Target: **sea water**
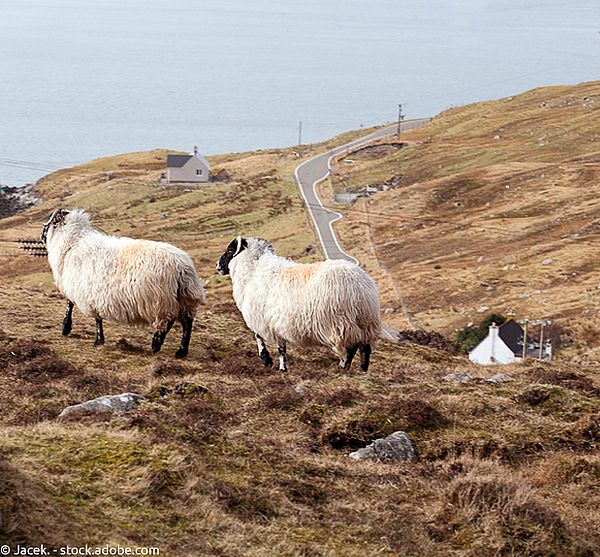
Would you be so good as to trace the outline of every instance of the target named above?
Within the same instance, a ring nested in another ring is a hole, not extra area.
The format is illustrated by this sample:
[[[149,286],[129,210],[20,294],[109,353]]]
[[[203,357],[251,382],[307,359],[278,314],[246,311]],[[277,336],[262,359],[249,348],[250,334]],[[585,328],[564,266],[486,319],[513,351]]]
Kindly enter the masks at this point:
[[[297,144],[299,124],[302,120],[302,143],[314,143],[346,130],[395,120],[400,102],[406,118],[432,115],[449,106],[508,95],[537,86],[600,79],[600,8],[597,0],[301,0],[0,0],[0,184],[19,184],[34,181],[49,171],[106,155],[156,148],[190,151],[197,144],[205,155]]]

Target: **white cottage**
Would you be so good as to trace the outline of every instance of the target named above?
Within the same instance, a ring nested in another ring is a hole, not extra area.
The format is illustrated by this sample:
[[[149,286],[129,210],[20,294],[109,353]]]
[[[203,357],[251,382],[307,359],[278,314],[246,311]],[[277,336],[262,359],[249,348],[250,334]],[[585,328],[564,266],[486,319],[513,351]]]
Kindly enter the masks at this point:
[[[469,354],[469,359],[475,363],[486,365],[514,363],[517,359],[516,355],[500,336],[498,327],[494,322],[489,328],[489,333]]]
[[[200,154],[196,145],[192,154],[186,155],[169,154],[167,157],[167,183],[173,183],[186,182],[190,183],[207,182],[210,180],[210,166],[207,160]]]
[[[510,319],[499,327],[494,323],[490,325],[488,334],[469,354],[469,358],[472,362],[483,365],[508,364],[522,361],[523,349],[524,329],[515,321]],[[540,342],[528,337],[526,352],[527,357],[540,358]],[[541,355],[544,360],[552,361],[552,342],[546,341]]]

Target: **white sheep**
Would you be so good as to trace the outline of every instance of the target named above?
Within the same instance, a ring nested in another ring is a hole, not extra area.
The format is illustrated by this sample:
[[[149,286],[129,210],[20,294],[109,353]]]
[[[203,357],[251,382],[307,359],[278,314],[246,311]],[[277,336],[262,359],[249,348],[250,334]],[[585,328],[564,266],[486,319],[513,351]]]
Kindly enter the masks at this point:
[[[158,353],[176,318],[184,328],[181,345],[176,355],[179,359],[187,356],[193,321],[199,305],[205,303],[204,289],[188,254],[170,244],[108,235],[94,228],[87,213],[81,210],[68,211],[57,209],[45,224],[41,236],[47,247],[49,263],[53,273],[56,286],[67,299],[67,309],[63,322],[63,335],[69,335],[72,325],[72,312],[74,303],[83,314],[96,320],[96,333],[95,346],[104,344],[103,319],[134,326],[152,325],[156,331],[152,341],[152,352]]]
[[[319,345],[328,347],[341,358],[339,366],[349,370],[354,355],[360,350],[362,371],[368,371],[372,343],[378,338],[381,328],[380,306],[377,286],[371,277],[355,263],[343,260],[330,260],[309,264],[299,264],[276,255],[270,243],[262,239],[237,237],[228,247],[217,263],[217,271],[224,275],[230,274],[233,288],[233,297],[248,327],[254,332],[261,358],[265,366],[271,366],[273,362],[264,341],[277,343],[279,348],[279,370],[287,371],[286,344],[290,343],[305,346]]]

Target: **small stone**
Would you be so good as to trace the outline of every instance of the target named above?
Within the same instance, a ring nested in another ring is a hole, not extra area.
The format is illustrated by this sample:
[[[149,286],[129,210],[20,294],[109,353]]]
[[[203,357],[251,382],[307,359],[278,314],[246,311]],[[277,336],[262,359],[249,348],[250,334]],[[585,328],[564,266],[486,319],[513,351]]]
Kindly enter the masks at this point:
[[[444,376],[443,379],[445,381],[463,383],[470,381],[473,377],[467,372],[457,372],[455,373],[451,373]]]
[[[477,313],[484,313],[489,310],[489,307],[487,306],[482,306],[478,308]]]
[[[509,375],[500,373],[489,377],[485,378],[485,381],[492,383],[500,383],[509,382],[514,380],[514,378]]]
[[[551,264],[555,261],[551,258],[547,258],[542,261],[542,265],[546,266]]]
[[[308,387],[307,387],[303,385],[298,385],[294,387],[295,392],[302,394],[308,391]]]
[[[349,454],[350,459],[359,460],[369,459],[381,462],[385,462],[404,461],[415,462],[417,458],[416,452],[413,444],[408,435],[402,431],[396,431],[387,437],[382,439],[378,439],[366,447],[360,449]]]
[[[133,410],[139,403],[145,400],[144,396],[134,393],[125,393],[118,395],[109,395],[100,397],[78,404],[66,407],[59,415],[59,419],[75,413],[101,413],[124,412]]]
[[[485,257],[483,256],[479,256],[477,260],[477,263],[482,263],[485,259]]]

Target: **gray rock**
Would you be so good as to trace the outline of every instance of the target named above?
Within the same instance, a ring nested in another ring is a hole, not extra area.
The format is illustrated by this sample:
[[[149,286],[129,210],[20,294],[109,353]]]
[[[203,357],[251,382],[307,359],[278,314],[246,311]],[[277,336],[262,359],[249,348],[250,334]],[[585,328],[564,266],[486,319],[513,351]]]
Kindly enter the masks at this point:
[[[551,258],[547,258],[542,261],[542,265],[546,266],[551,264],[555,261]]]
[[[125,393],[118,395],[109,395],[100,397],[78,404],[66,407],[60,414],[59,418],[65,417],[75,413],[92,413],[123,412],[132,410],[142,401],[146,399],[142,396],[134,393]]]
[[[452,382],[463,383],[468,382],[474,378],[467,372],[458,372],[456,373],[451,373],[444,376],[442,380]]]
[[[402,431],[397,431],[385,438],[376,440],[367,446],[349,454],[349,457],[355,460],[371,459],[380,462],[385,462],[404,461],[415,462],[417,459],[416,451],[408,435]]]
[[[303,385],[298,385],[294,387],[295,392],[302,394],[308,391],[308,387],[307,387]]]
[[[487,306],[482,306],[477,309],[477,313],[483,313],[489,310],[489,307]]]
[[[492,376],[485,378],[485,381],[493,383],[500,383],[512,381],[514,380],[514,378],[507,374],[506,374],[499,373]]]

